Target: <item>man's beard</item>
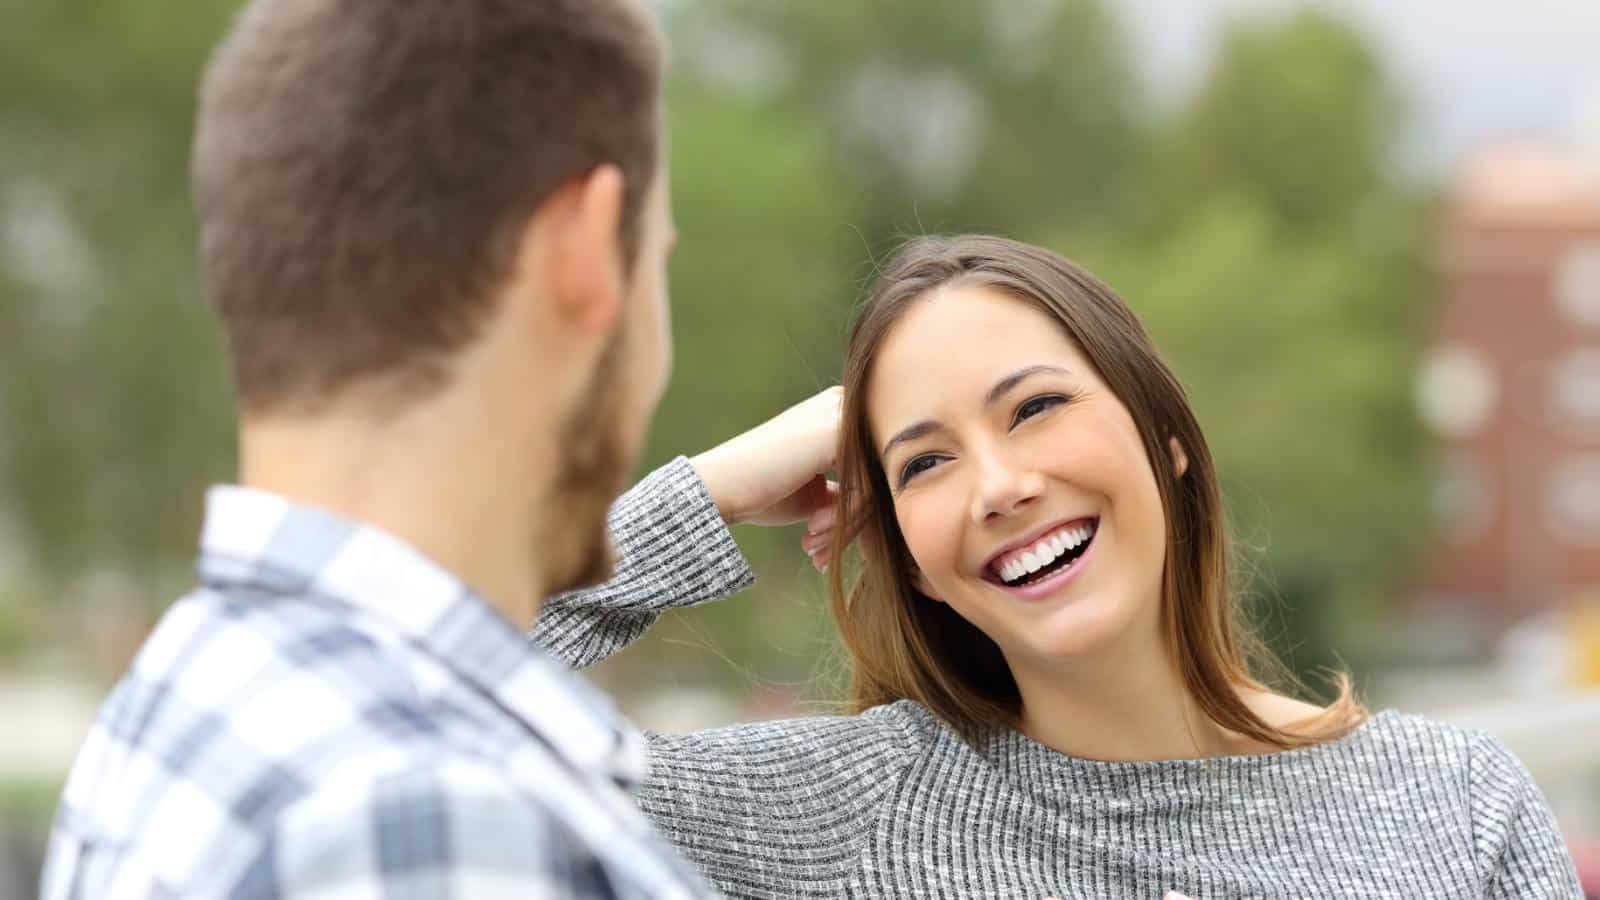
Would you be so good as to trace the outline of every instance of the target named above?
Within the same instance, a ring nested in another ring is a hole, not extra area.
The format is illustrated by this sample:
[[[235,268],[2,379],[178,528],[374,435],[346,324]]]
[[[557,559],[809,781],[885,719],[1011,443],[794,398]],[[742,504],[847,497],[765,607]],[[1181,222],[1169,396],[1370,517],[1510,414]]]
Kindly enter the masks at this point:
[[[624,440],[627,424],[623,420],[627,407],[620,361],[625,342],[619,333],[601,357],[592,383],[561,427],[559,445],[562,454],[540,518],[546,525],[535,550],[546,570],[546,589],[552,594],[601,583],[613,573],[614,559],[607,524],[608,510],[621,490],[632,461]]]

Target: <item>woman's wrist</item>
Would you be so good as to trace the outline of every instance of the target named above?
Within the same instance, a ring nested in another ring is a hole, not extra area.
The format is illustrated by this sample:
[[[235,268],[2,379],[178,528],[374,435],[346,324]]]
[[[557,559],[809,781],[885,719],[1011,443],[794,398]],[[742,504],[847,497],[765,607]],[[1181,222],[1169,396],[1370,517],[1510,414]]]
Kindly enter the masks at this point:
[[[689,458],[688,462],[698,476],[715,505],[724,522],[729,525],[739,524],[743,517],[733,496],[733,492],[729,483],[730,479],[715,457],[716,448]]]

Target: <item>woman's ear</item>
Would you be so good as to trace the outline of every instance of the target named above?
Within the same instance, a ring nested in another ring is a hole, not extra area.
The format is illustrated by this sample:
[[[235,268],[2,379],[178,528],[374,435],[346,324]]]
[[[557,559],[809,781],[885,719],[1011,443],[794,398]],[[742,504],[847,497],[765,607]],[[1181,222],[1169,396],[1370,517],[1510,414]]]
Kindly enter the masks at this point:
[[[1172,458],[1175,476],[1181,479],[1187,472],[1189,461],[1183,447],[1176,437],[1169,437],[1169,448]]]

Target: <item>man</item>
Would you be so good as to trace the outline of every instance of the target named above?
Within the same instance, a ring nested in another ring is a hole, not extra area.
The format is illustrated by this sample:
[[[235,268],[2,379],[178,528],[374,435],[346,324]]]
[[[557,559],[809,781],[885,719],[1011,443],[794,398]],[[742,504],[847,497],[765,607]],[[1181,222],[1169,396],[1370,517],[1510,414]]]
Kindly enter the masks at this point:
[[[240,410],[241,486],[212,489],[199,559],[200,588],[171,607],[111,696],[72,771],[48,851],[46,897],[339,896],[692,897],[706,889],[635,812],[624,790],[642,775],[641,744],[600,698],[522,637],[546,596],[608,575],[605,511],[637,453],[669,369],[664,272],[671,236],[659,113],[661,38],[632,0],[255,0],[217,52],[203,85],[193,163],[205,280],[229,348]],[[659,490],[707,490],[682,464]],[[729,539],[720,520],[691,525],[711,544]]]

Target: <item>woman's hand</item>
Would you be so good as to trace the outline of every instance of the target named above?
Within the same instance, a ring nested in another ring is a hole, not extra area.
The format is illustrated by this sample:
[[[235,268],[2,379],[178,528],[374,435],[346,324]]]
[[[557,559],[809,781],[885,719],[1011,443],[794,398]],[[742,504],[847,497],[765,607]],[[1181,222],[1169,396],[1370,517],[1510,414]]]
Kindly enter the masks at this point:
[[[784,525],[806,520],[808,535],[802,544],[818,563],[813,544],[826,553],[826,540],[811,541],[813,534],[824,536],[832,526],[835,489],[824,474],[834,465],[843,389],[833,386],[790,408],[761,425],[689,460],[714,499],[725,522],[732,524]]]

